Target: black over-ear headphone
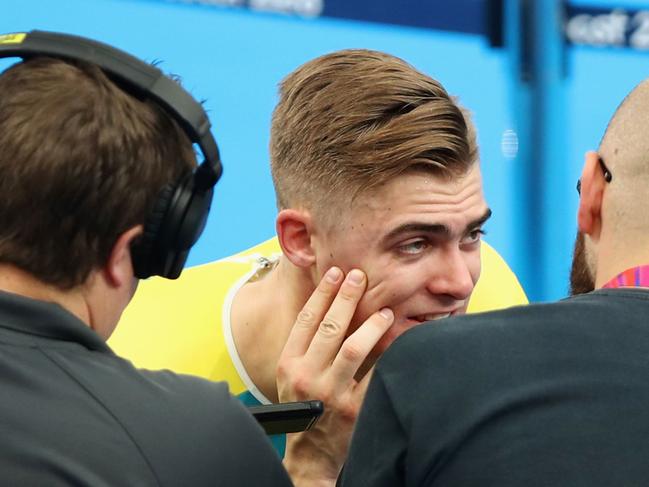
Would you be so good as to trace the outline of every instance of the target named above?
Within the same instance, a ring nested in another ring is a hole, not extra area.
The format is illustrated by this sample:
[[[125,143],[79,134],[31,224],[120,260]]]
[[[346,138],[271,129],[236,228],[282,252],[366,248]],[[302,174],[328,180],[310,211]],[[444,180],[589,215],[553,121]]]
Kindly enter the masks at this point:
[[[203,231],[212,200],[214,186],[221,176],[222,168],[216,143],[210,132],[210,123],[201,105],[175,81],[165,75],[158,69],[122,51],[102,43],[76,36],[52,32],[32,31],[31,32],[0,35],[0,58],[46,56],[83,61],[97,65],[110,77],[117,80],[135,94],[153,99],[179,124],[191,141],[200,147],[204,160],[193,173],[175,184],[164,188],[145,224],[143,235],[133,247],[133,262],[135,274],[139,279],[156,275],[173,279],[179,276],[187,258],[190,249]]]

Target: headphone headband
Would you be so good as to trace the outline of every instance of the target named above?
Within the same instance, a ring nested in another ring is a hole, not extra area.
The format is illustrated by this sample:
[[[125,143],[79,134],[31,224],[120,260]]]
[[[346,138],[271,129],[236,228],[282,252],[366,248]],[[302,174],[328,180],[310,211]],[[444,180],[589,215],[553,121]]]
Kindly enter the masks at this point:
[[[94,64],[110,75],[125,83],[135,92],[146,95],[162,106],[171,114],[193,143],[198,144],[208,166],[199,169],[201,179],[195,182],[204,188],[213,186],[221,176],[222,170],[217,146],[210,132],[211,125],[202,107],[187,91],[157,68],[109,45],[85,38],[72,35],[34,30],[27,33],[14,33],[0,36],[0,58],[11,57],[20,57],[24,59],[35,56],[48,56],[79,60]]]

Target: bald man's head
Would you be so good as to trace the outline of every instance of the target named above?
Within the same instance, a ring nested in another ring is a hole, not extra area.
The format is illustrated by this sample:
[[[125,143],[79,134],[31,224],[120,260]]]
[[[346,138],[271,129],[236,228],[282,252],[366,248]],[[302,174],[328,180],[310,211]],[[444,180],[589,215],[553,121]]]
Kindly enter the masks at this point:
[[[581,182],[588,186],[582,192],[578,217],[579,227],[573,258],[570,280],[571,293],[576,294],[590,291],[603,285],[617,274],[629,268],[649,262],[649,199],[646,195],[649,190],[649,78],[637,86],[620,104],[609,123],[597,153],[587,153]],[[604,177],[608,170],[610,178]]]
[[[649,238],[649,198],[645,197],[649,189],[649,78],[641,83],[623,100],[610,121],[598,151],[613,176],[613,182],[606,187],[606,196],[602,217],[604,223],[611,226],[611,230],[619,235],[623,232],[639,233],[645,238]],[[628,234],[622,238],[629,238]]]

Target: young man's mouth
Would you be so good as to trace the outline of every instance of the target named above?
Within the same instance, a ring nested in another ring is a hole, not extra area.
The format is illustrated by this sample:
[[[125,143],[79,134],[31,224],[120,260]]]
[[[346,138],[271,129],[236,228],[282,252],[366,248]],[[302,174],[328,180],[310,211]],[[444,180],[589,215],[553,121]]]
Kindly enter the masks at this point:
[[[416,322],[421,323],[429,321],[434,321],[446,318],[456,313],[457,310],[453,310],[448,312],[440,313],[430,313],[419,315],[408,317],[408,320]]]

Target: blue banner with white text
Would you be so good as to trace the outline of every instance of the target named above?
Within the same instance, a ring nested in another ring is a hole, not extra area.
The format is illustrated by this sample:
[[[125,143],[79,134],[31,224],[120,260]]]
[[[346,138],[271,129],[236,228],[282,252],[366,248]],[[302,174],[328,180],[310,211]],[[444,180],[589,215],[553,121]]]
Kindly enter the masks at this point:
[[[189,4],[207,6],[238,8],[245,8],[257,11],[294,15],[307,18],[324,17],[365,21],[444,30],[475,34],[484,34],[486,29],[486,6],[491,2],[487,0],[360,0],[194,0],[157,0],[169,3]]]

